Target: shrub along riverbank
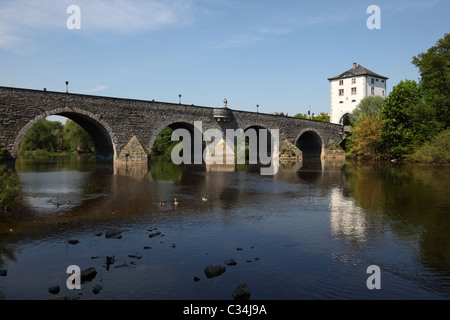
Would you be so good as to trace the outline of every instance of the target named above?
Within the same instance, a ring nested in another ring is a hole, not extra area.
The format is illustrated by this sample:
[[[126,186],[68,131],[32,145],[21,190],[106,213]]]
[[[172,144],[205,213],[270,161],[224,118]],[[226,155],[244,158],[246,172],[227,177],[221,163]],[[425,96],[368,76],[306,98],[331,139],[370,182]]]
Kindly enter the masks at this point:
[[[14,172],[5,165],[0,165],[0,212],[5,211],[14,205],[16,200],[20,193],[21,185],[16,177]]]

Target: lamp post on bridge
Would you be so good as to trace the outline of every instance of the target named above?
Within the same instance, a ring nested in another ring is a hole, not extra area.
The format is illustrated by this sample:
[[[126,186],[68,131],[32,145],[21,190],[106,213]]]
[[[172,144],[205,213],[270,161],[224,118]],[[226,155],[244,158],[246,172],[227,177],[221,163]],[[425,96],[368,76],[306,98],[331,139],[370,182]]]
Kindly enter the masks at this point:
[[[181,104],[181,99],[182,95],[180,93],[179,95],[179,104]]]
[[[65,81],[66,87],[66,93],[68,93],[68,87],[69,81]]]

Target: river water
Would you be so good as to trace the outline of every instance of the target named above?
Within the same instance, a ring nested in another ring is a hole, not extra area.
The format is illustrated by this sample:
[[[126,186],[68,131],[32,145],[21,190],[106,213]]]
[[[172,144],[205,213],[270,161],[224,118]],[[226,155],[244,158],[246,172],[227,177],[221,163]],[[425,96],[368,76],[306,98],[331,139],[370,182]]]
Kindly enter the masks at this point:
[[[17,174],[24,187],[19,210],[0,215],[0,270],[4,270],[0,280],[0,299],[51,299],[65,297],[78,299],[189,300],[228,300],[240,284],[246,283],[251,291],[251,300],[353,299],[450,299],[450,167],[364,165],[345,162],[282,163],[280,170],[275,176],[261,176],[257,168],[242,166],[233,172],[217,172],[194,166],[184,167],[162,162],[152,162],[150,168],[129,167],[98,164],[90,157],[59,157],[39,160],[18,159],[16,165]],[[77,265],[81,270],[94,267],[97,273],[94,279],[81,284],[81,289],[69,289],[67,267]],[[224,274],[211,278],[207,278],[204,271],[207,265],[221,265],[226,268]],[[51,286],[60,286],[60,291],[56,295],[49,292]],[[106,263],[107,256],[116,258],[113,264]],[[101,285],[100,293],[92,292],[95,285]],[[379,266],[379,271],[372,272],[369,266]],[[173,198],[179,199],[180,205],[174,207]],[[369,290],[368,283],[380,286]],[[236,265],[224,264],[232,258]],[[71,245],[68,240],[79,240]]]

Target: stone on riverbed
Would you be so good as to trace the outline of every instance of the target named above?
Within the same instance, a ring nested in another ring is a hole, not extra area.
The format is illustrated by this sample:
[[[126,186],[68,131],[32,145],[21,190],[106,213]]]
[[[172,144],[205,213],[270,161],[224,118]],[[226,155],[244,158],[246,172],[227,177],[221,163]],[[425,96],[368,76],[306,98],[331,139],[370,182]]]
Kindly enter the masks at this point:
[[[96,284],[93,288],[93,293],[96,294],[97,294],[101,291],[102,287],[100,285]]]
[[[60,290],[60,289],[59,285],[55,285],[57,286],[53,286],[48,289],[48,292],[52,294],[58,294]]]
[[[97,273],[96,269],[93,267],[91,267],[87,269],[81,271],[80,275],[81,279],[81,283],[88,281],[90,281],[94,279]]]
[[[237,262],[233,259],[228,259],[230,260],[226,260],[224,263],[227,265],[228,265],[232,266],[237,264]]]
[[[120,230],[109,230],[105,233],[105,237],[108,238],[112,238],[121,239],[122,237],[121,233],[124,231]]]
[[[7,276],[7,270],[0,270],[0,276]]]
[[[74,245],[80,242],[78,241],[80,240],[72,239],[68,241],[68,243]]]
[[[149,234],[149,236],[147,237],[151,238],[161,235],[161,232],[157,231],[159,232]]]
[[[208,265],[205,269],[204,271],[207,278],[210,278],[218,276],[225,272],[226,268],[224,266],[218,265]]]
[[[233,298],[236,300],[246,300],[250,299],[251,294],[249,286],[246,284],[242,284],[237,287],[237,288],[232,294]]]

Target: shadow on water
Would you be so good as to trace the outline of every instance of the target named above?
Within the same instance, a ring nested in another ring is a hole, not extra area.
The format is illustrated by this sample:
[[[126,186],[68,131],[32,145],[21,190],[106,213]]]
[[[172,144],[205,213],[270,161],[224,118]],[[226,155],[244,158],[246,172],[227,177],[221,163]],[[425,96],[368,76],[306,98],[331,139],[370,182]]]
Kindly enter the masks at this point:
[[[297,176],[299,177],[300,181],[302,181],[306,183],[311,184],[317,183],[320,178],[321,178],[323,174],[322,161],[319,159],[309,158],[304,160],[303,159],[301,168],[297,170]]]

